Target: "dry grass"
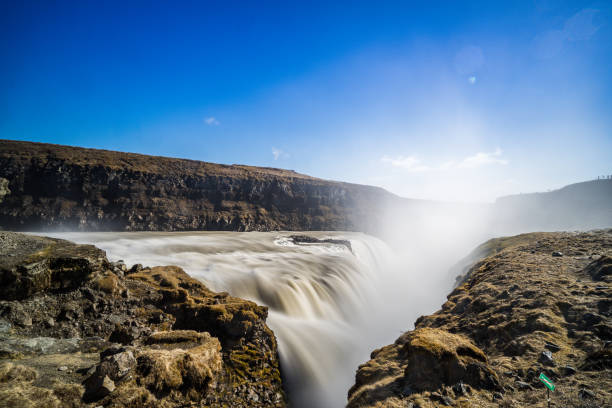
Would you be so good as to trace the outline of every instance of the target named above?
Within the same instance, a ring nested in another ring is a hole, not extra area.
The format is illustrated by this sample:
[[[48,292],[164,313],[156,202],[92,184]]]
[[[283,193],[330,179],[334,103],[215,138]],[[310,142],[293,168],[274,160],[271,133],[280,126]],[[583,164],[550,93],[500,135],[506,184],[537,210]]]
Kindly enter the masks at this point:
[[[43,388],[33,385],[34,380],[38,377],[37,372],[32,368],[10,363],[3,363],[0,367],[0,407],[23,408],[75,408],[82,407],[81,395],[83,394],[83,387],[77,384],[54,383],[51,389],[47,388]]]
[[[32,368],[21,365],[16,365],[12,363],[8,362],[0,365],[0,383],[5,383],[13,381],[34,381],[37,377],[37,372]]]
[[[166,175],[197,176],[220,176],[236,178],[273,176],[291,179],[304,179],[325,181],[291,171],[275,168],[240,165],[226,165],[183,159],[163,157],[113,151],[20,141],[0,140],[0,156],[6,156],[18,160],[29,161],[34,157],[43,162],[54,160],[64,160],[73,165],[92,167],[100,166],[106,168],[128,170],[149,173],[157,173]]]
[[[483,351],[476,347],[469,339],[464,336],[452,334],[443,330],[432,328],[423,328],[409,333],[410,339],[409,344],[411,349],[421,349],[431,354],[437,359],[448,358],[453,358],[458,360],[468,358],[472,358],[486,363],[487,358]]]
[[[114,274],[110,272],[106,272],[105,274],[94,281],[93,285],[95,289],[103,291],[108,294],[115,296],[120,294],[125,288],[121,285],[118,277]]]
[[[216,338],[210,338],[206,344],[187,350],[180,349],[166,350],[144,350],[138,357],[138,369],[142,376],[142,384],[153,393],[163,393],[171,389],[195,388],[201,391],[206,389],[209,383],[222,369],[221,346]]]

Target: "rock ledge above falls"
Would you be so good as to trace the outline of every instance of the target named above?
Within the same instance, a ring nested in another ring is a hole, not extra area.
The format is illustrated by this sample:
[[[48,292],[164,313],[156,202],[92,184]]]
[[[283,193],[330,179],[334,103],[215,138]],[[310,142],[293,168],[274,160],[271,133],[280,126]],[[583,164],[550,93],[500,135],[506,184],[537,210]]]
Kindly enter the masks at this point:
[[[267,309],[252,302],[211,291],[176,266],[145,268],[137,264],[129,269],[123,263],[109,263],[104,252],[93,246],[73,244],[67,241],[0,231],[0,406],[71,407],[91,406],[138,407],[284,407],[286,403],[282,387],[276,339],[266,324]]]

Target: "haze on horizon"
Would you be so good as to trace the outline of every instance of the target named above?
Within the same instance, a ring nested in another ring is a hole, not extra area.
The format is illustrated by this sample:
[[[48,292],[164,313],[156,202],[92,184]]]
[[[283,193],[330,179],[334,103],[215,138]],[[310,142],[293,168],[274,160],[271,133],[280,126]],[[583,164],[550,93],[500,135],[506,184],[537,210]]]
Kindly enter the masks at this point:
[[[380,186],[404,197],[457,201],[490,201],[501,195],[545,190],[609,174],[612,148],[612,4],[604,1],[587,2],[534,0],[505,5],[492,2],[431,2],[426,5],[407,2],[385,2],[383,6],[365,2],[310,3],[304,6],[269,1],[255,5],[181,2],[177,5],[136,2],[57,2],[6,2],[0,5],[0,138],[64,144],[227,163],[286,168],[317,177]]]

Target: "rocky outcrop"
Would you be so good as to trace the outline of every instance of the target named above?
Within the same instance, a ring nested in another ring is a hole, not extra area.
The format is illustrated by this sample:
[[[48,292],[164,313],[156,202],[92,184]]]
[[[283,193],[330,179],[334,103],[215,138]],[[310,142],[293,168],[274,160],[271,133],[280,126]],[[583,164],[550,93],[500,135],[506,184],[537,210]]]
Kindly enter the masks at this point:
[[[34,294],[47,291],[54,292],[77,288],[95,270],[101,268],[105,258],[105,252],[94,247],[86,245],[67,247],[59,241],[41,237],[33,237],[22,235],[0,234],[0,299],[18,300],[28,298]]]
[[[71,407],[92,406],[135,407],[285,407],[275,336],[266,325],[267,309],[248,301],[211,291],[176,266],[145,268],[138,264],[128,269],[123,263],[109,263],[103,251],[89,245],[76,245],[66,241],[0,231],[0,276],[3,283],[0,288],[0,406],[32,406]]]
[[[315,237],[304,235],[293,235],[288,238],[295,244],[300,245],[307,245],[328,244],[332,244],[345,247],[351,252],[353,252],[351,244],[349,240],[339,239],[332,239],[328,238],[324,239],[319,239]]]
[[[554,406],[604,406],[612,400],[612,300],[612,278],[609,273],[612,250],[612,230],[599,230],[582,233],[534,233],[491,240],[476,249],[457,286],[439,312],[417,319],[414,330],[401,335],[395,343],[372,352],[370,361],[360,366],[356,375],[356,382],[349,392],[349,407],[428,407],[449,406],[510,407],[545,406],[544,385],[537,379],[542,372],[554,382],[557,388],[551,395]]]
[[[0,227],[10,230],[94,230],[131,231],[230,230],[234,231],[305,230],[348,230],[373,231],[380,222],[382,210],[386,203],[400,199],[380,188],[322,180],[287,170],[236,165],[222,165],[196,161],[46,144],[0,140]]]
[[[417,390],[429,390],[433,391],[445,385],[452,385],[461,382],[480,388],[496,389],[499,383],[496,374],[488,365],[488,360],[484,352],[477,347],[467,338],[461,335],[453,334],[443,330],[428,328],[422,328],[406,334],[399,342],[404,344],[402,352],[406,355],[407,365],[405,372],[405,379]]]

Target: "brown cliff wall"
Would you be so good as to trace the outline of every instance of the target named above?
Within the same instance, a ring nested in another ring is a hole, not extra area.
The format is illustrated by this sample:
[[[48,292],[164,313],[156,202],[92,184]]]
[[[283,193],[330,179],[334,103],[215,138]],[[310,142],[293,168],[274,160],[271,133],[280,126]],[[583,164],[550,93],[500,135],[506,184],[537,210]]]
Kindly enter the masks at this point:
[[[381,188],[322,180],[286,170],[235,165],[222,165],[196,161],[37,143],[0,140],[0,227],[13,230],[157,230],[228,230],[239,231],[260,230],[356,230],[373,232],[379,210],[387,202],[399,199]]]

